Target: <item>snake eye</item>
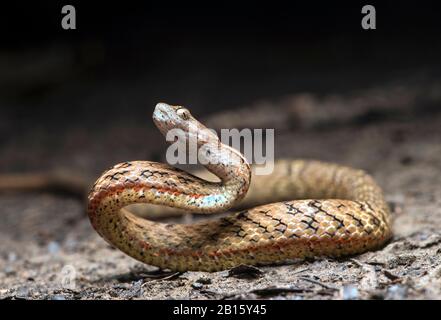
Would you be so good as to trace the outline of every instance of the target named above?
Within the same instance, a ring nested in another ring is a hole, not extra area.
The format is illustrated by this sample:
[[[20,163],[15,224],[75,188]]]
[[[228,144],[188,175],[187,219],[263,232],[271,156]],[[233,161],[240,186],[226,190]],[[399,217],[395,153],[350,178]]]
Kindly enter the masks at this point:
[[[190,113],[188,109],[184,108],[181,108],[176,111],[177,115],[183,119],[184,120],[188,120],[190,117]]]

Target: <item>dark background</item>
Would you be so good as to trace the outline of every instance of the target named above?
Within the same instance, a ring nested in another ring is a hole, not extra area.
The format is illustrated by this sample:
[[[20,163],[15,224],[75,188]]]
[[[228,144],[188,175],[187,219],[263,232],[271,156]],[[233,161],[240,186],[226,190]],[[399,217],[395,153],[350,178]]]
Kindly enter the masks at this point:
[[[129,1],[123,2],[64,1],[32,2],[17,1],[2,4],[0,24],[0,142],[4,153],[29,147],[30,142],[35,149],[52,144],[64,144],[63,135],[74,130],[81,131],[93,142],[97,133],[107,128],[152,126],[150,118],[154,105],[159,101],[188,106],[199,117],[209,113],[246,106],[262,99],[274,99],[302,91],[319,95],[333,93],[339,94],[401,81],[414,82],[439,78],[441,50],[441,12],[436,2],[418,1],[411,2],[387,1],[333,2],[292,1],[288,3],[270,2],[230,2],[226,3]],[[66,4],[75,5],[77,15],[77,30],[62,30],[61,25],[61,7]],[[361,7],[366,4],[375,5],[377,13],[377,30],[361,29]],[[11,161],[20,167],[16,156],[3,164],[3,170],[9,170]]]

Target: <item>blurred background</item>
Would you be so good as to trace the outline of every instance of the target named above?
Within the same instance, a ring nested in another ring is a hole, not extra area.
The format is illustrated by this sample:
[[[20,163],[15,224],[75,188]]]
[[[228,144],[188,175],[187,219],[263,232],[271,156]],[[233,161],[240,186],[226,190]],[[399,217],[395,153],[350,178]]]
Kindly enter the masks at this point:
[[[338,4],[296,2],[289,5],[258,5],[253,3],[225,4],[135,2],[98,4],[82,1],[68,2],[76,7],[77,30],[61,29],[61,0],[41,3],[7,3],[2,10],[0,56],[0,143],[1,149],[0,172],[53,167],[63,162],[70,166],[82,167],[97,149],[113,159],[108,162],[127,157],[116,155],[126,148],[132,148],[132,157],[143,158],[150,147],[144,141],[150,133],[156,142],[163,140],[157,132],[148,133],[147,128],[152,127],[151,114],[156,103],[160,101],[188,106],[198,118],[226,110],[234,110],[263,101],[277,102],[287,96],[306,92],[319,96],[351,93],[355,91],[395,84],[418,85],[438,79],[440,72],[440,12],[433,3],[413,5],[390,2],[376,2],[377,30],[361,29],[361,7],[366,3]],[[114,143],[118,149],[104,148],[103,144]],[[110,129],[109,135],[101,136]]]
[[[124,2],[60,1],[2,3],[0,26],[0,239],[4,245],[0,249],[0,283],[10,291],[0,291],[0,297],[20,296],[17,290],[29,289],[28,278],[38,279],[43,288],[51,281],[49,269],[75,259],[86,278],[88,273],[95,275],[91,262],[109,253],[109,249],[92,229],[84,213],[86,187],[106,168],[119,162],[140,159],[164,161],[166,144],[150,118],[155,105],[159,101],[187,106],[196,117],[212,128],[251,127],[276,129],[276,157],[312,158],[337,162],[369,170],[384,188],[390,205],[408,214],[398,219],[399,237],[421,232],[425,237],[441,227],[441,194],[439,188],[441,180],[441,11],[438,2],[422,1],[409,3],[393,1],[328,2],[292,1],[288,4],[247,2],[213,3],[128,1]],[[23,181],[11,174],[45,174],[61,171],[77,197],[49,192],[8,192]],[[361,9],[366,3],[376,7],[376,30],[363,30]],[[68,3],[76,8],[76,30],[63,30],[61,7]],[[44,267],[26,268],[30,256],[45,261]],[[62,260],[50,260],[55,253]],[[20,294],[31,296],[30,290]],[[115,270],[107,265],[103,270]]]

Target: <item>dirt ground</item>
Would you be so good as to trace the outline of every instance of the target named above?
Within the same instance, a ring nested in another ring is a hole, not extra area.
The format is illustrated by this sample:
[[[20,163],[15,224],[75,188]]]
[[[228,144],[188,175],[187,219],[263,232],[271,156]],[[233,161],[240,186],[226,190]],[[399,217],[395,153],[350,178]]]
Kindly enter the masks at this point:
[[[383,188],[394,215],[394,238],[383,249],[340,260],[322,259],[295,262],[287,265],[237,269],[214,273],[190,272],[179,274],[164,272],[142,264],[107,245],[92,228],[84,212],[85,201],[67,195],[45,192],[19,194],[9,193],[0,194],[1,221],[0,228],[0,299],[281,299],[441,299],[441,113],[433,112],[402,119],[395,118],[354,125],[348,124],[311,129],[287,128],[276,131],[276,157],[310,158],[336,162],[364,169],[371,173]],[[70,130],[59,136],[42,135],[36,145],[27,133],[4,145],[2,165],[31,156],[35,167],[52,167],[58,163],[94,177],[109,165],[125,160],[144,159],[160,160],[165,151],[165,144],[155,142],[160,136],[151,125],[147,127],[137,126],[104,127],[93,143],[86,144],[87,134],[80,130]]]

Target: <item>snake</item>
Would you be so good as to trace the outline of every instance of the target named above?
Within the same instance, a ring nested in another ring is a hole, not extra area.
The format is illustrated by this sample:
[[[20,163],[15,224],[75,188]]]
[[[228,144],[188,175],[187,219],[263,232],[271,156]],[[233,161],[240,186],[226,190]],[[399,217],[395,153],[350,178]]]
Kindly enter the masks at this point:
[[[98,234],[110,244],[133,258],[146,264],[173,271],[202,271],[211,272],[229,269],[242,265],[261,265],[282,264],[291,261],[320,257],[336,258],[354,255],[381,248],[392,236],[390,210],[381,189],[370,175],[363,170],[317,160],[285,159],[275,161],[273,173],[252,179],[252,168],[246,158],[237,150],[221,142],[215,132],[209,130],[194,117],[187,108],[158,102],[153,113],[153,120],[156,126],[169,142],[187,144],[194,138],[196,142],[199,160],[209,172],[218,177],[218,181],[211,181],[165,163],[146,161],[129,161],[117,164],[104,172],[95,182],[88,195],[87,211],[91,224]],[[201,214],[230,213],[188,224],[154,221],[140,217],[129,211],[127,207],[136,203],[142,203],[178,209]],[[262,204],[236,212],[230,210],[243,200],[249,190],[253,192]],[[174,140],[166,136],[172,129],[175,134]]]

